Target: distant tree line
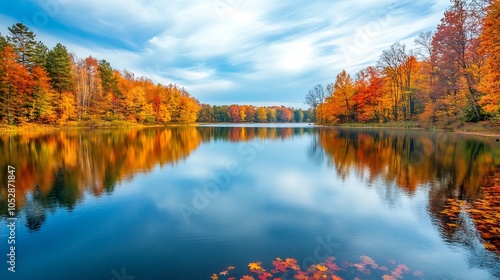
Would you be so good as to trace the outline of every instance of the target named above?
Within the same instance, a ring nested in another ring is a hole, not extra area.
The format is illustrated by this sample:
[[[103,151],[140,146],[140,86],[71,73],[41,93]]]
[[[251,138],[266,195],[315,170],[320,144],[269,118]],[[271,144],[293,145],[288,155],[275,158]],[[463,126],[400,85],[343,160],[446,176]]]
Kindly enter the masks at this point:
[[[287,122],[314,122],[314,114],[312,110],[308,110],[296,109],[283,106],[276,106],[260,107],[249,105],[224,105],[220,106],[216,105],[202,104],[198,115],[197,122],[208,123],[264,123]]]
[[[319,123],[374,122],[421,120],[432,123],[450,124],[456,121],[474,122],[490,119],[500,120],[500,0],[453,0],[451,6],[445,13],[435,32],[421,33],[415,41],[416,49],[412,50],[403,44],[396,43],[382,53],[376,66],[371,66],[361,70],[353,77],[344,70],[336,76],[336,80],[325,87],[318,85],[308,92],[305,102],[313,109]]]

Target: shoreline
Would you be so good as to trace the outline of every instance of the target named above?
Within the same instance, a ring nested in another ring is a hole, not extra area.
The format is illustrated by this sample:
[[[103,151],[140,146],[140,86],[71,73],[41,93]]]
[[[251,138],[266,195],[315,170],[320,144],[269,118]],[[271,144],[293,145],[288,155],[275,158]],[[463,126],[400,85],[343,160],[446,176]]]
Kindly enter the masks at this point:
[[[80,129],[111,129],[134,128],[172,127],[186,126],[215,125],[220,125],[229,124],[233,125],[244,124],[261,124],[259,123],[199,123],[181,124],[177,123],[167,124],[146,124],[122,122],[118,123],[104,123],[92,124],[88,124],[74,123],[66,125],[38,125],[16,126],[6,125],[0,126],[0,133],[33,132]],[[313,127],[336,128],[369,129],[387,129],[410,130],[435,131],[450,132],[459,134],[480,136],[487,137],[495,137],[500,138],[500,128],[494,129],[490,132],[481,127],[481,131],[471,131],[466,129],[432,126],[426,127],[420,123],[412,122],[407,124],[401,123],[387,123],[383,124],[367,123],[355,123],[335,125],[319,124],[313,124]]]
[[[58,125],[28,125],[24,126],[4,125],[0,126],[0,133],[30,132],[58,131],[63,130],[96,129],[113,129],[136,128],[168,127],[193,126],[197,126],[197,123],[185,124],[178,123],[166,124],[151,124],[129,123],[112,123],[86,124],[80,124]]]
[[[372,129],[390,129],[411,130],[434,131],[448,132],[467,135],[473,135],[487,137],[493,137],[500,138],[500,127],[491,127],[489,131],[484,125],[492,125],[489,123],[467,123],[459,127],[450,127],[428,126],[422,123],[414,122],[406,123],[393,123],[378,124],[372,123],[372,125],[368,124],[357,123],[334,125],[327,125],[315,124],[315,126],[320,127],[347,128]],[[460,127],[466,127],[463,129]]]

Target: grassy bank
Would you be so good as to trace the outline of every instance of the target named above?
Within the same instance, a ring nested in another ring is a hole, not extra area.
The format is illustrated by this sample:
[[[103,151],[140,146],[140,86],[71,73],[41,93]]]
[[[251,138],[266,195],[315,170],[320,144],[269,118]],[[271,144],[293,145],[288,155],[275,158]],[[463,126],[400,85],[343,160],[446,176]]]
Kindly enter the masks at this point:
[[[156,127],[175,126],[196,125],[194,124],[145,124],[123,121],[81,121],[79,122],[75,121],[71,121],[60,125],[33,124],[26,124],[18,126],[12,125],[6,125],[4,124],[0,125],[0,132],[32,131],[46,131],[64,129],[71,129],[106,128],[120,128],[143,127]]]
[[[406,122],[397,122],[375,123],[351,123],[332,125],[330,126],[339,127],[362,128],[386,128],[409,129],[438,130],[450,131],[459,133],[474,134],[479,135],[500,137],[500,123],[493,121],[486,121],[475,123],[456,122],[447,124],[433,124],[417,121],[410,121]]]

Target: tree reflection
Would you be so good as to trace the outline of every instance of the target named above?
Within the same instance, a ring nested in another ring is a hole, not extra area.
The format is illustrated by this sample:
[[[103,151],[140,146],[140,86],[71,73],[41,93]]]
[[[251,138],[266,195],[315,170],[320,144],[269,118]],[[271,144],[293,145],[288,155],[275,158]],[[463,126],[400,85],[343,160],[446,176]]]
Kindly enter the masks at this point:
[[[16,207],[25,212],[29,230],[38,230],[46,219],[46,209],[64,208],[72,211],[87,193],[96,196],[112,193],[117,185],[127,179],[131,179],[136,174],[151,171],[155,166],[172,165],[185,158],[203,142],[218,141],[228,141],[235,142],[260,140],[283,140],[305,131],[301,128],[235,127],[200,127],[189,126],[183,127],[132,129],[98,130],[73,130],[49,132],[26,132],[10,135],[0,135],[0,152],[5,155],[0,160],[0,170],[7,170],[8,165],[16,167]],[[7,204],[7,189],[3,187],[0,191],[0,215],[6,218]],[[0,179],[3,183],[7,181],[7,172],[1,172]]]
[[[43,132],[35,133],[28,132],[10,136],[6,135],[0,136],[0,151],[7,156],[0,159],[0,167],[5,171],[8,165],[16,166],[16,205],[20,211],[23,207],[27,216],[27,226],[33,230],[38,229],[45,220],[45,211],[40,208],[48,209],[62,207],[73,210],[86,192],[96,196],[105,193],[111,193],[117,184],[139,172],[147,172],[157,165],[172,164],[188,156],[192,150],[196,149],[201,142],[201,138],[196,127],[180,127],[176,128],[160,129],[99,130]],[[7,195],[5,188],[0,191],[2,205],[5,204]],[[7,182],[6,172],[1,172],[0,181]],[[7,207],[1,207],[0,213],[5,216]]]
[[[326,128],[319,131],[318,142],[322,147],[329,158],[339,177],[344,178],[352,174],[368,180],[368,185],[376,179],[382,179],[386,188],[386,193],[381,196],[391,205],[395,196],[393,185],[412,195],[419,187],[425,187],[429,192],[429,212],[445,238],[451,241],[458,240],[464,244],[472,244],[477,241],[477,234],[465,234],[471,232],[470,227],[475,227],[473,232],[478,232],[478,225],[482,223],[476,219],[473,224],[464,222],[459,225],[450,222],[449,218],[442,214],[450,199],[471,203],[480,200],[488,205],[498,198],[492,195],[487,196],[482,188],[494,184],[490,174],[496,170],[500,170],[500,147],[491,139],[479,139],[472,136],[466,136],[453,133],[397,130],[362,129],[330,129]],[[470,220],[470,216],[466,213],[460,213],[462,221]],[[462,231],[461,239],[455,238],[458,230]],[[484,239],[487,235],[483,229],[479,229]]]
[[[491,171],[495,164],[500,164],[500,157],[494,155],[493,149],[499,148],[486,146],[485,142],[472,139],[463,139],[459,135],[451,133],[423,133],[419,131],[386,130],[326,129],[320,129],[318,140],[339,175],[344,177],[353,172],[365,175],[367,172],[370,183],[376,178],[381,178],[389,182],[393,182],[409,193],[414,193],[418,186],[440,182],[439,187],[446,189],[446,196],[473,199],[477,197],[479,188],[487,173]]]

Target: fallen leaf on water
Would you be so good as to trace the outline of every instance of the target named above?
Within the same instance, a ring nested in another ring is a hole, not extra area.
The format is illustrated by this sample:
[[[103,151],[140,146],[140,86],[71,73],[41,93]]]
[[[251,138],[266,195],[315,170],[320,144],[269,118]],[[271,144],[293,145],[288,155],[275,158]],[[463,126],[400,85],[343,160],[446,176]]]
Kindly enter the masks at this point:
[[[325,266],[321,265],[317,265],[316,267],[317,269],[318,270],[322,272],[324,272],[328,270],[329,269]]]
[[[260,264],[262,263],[253,262],[252,263],[248,263],[250,264],[248,265],[251,271],[252,270],[261,270],[262,268]]]

